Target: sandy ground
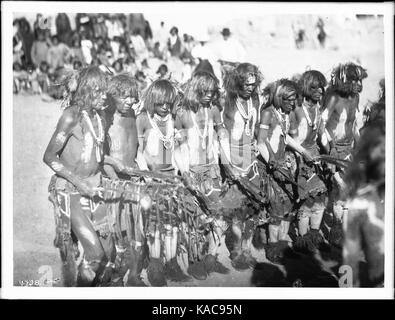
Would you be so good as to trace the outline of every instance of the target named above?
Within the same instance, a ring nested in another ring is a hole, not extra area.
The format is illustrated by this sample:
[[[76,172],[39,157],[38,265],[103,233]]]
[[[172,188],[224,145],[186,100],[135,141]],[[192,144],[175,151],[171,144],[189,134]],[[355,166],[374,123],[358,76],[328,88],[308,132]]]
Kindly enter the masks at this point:
[[[52,172],[42,161],[43,154],[60,115],[60,102],[44,103],[38,96],[13,95],[13,151],[14,165],[13,170],[14,188],[13,192],[14,218],[14,285],[19,285],[20,281],[37,280],[41,277],[42,266],[48,266],[52,268],[54,279],[61,279],[59,255],[53,244],[55,233],[53,210],[48,200],[47,186]],[[332,65],[352,59],[358,59],[368,71],[369,77],[364,83],[364,90],[361,96],[361,107],[369,100],[376,100],[378,91],[378,82],[384,75],[384,60],[382,35],[375,24],[363,30],[362,34],[350,35],[343,41],[348,41],[352,38],[354,42],[345,44],[345,50],[323,50],[307,49],[298,51],[289,46],[278,47],[272,46],[268,48],[267,44],[268,38],[264,41],[260,41],[259,33],[252,33],[248,49],[249,61],[256,63],[261,67],[266,81],[274,80],[280,77],[289,77],[296,73],[302,73],[308,65],[313,69],[321,70],[328,78]],[[250,286],[251,271],[239,272],[232,269],[231,273],[225,276],[213,274],[204,281],[194,281],[189,283],[168,285],[207,286]],[[222,245],[219,258],[226,266],[230,267],[230,262],[227,257],[228,253],[224,245]],[[264,260],[264,253],[258,251],[257,256],[259,260]]]

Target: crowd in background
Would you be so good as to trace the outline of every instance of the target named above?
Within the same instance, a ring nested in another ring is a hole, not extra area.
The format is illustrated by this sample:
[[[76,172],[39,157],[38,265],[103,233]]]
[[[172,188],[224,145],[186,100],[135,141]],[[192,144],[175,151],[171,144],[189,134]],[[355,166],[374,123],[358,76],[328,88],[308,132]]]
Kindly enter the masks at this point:
[[[95,65],[106,71],[115,75],[125,72],[132,74],[137,80],[142,91],[155,79],[170,76],[168,61],[176,65],[178,74],[172,76],[176,81],[183,82],[190,78],[194,66],[199,63],[200,59],[207,59],[215,65],[218,59],[240,61],[245,59],[245,50],[238,41],[232,38],[229,28],[224,28],[222,32],[223,40],[221,51],[224,56],[216,57],[206,45],[209,39],[206,34],[201,36],[197,39],[187,33],[181,34],[176,26],[169,27],[162,21],[153,33],[150,23],[141,14],[86,14],[80,13],[75,16],[75,23],[72,24],[68,15],[64,13],[58,13],[54,21],[49,22],[43,14],[37,14],[35,22],[31,25],[25,17],[13,20],[13,58],[14,94],[22,92],[29,94],[39,94],[49,99],[57,99],[62,98],[62,93],[57,85],[64,74],[70,70],[77,70],[88,65]],[[49,27],[49,23],[54,23],[57,28]],[[74,29],[70,25],[75,25]]]

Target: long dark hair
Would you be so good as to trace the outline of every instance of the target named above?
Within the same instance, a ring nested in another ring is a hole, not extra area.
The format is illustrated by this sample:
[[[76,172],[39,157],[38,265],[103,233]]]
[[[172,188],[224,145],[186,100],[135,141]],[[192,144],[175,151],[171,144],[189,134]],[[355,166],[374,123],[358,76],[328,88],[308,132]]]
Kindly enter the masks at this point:
[[[148,87],[143,96],[142,99],[144,102],[144,108],[151,117],[155,116],[154,115],[154,104],[163,104],[165,103],[171,105],[171,112],[173,112],[178,95],[177,89],[169,80],[165,79],[160,79],[155,81]]]
[[[349,62],[344,64],[340,64],[332,70],[331,76],[330,89],[331,91],[335,91],[343,95],[350,95],[352,92],[352,83],[351,85],[352,80],[361,80],[366,79],[368,75],[365,69],[360,66],[353,63]]]
[[[226,92],[226,97],[225,104],[227,105],[234,102],[237,97],[242,89],[243,84],[247,79],[250,74],[253,74],[256,78],[256,87],[252,94],[252,95],[256,95],[261,82],[263,78],[263,74],[259,71],[258,67],[249,63],[242,63],[237,65],[234,69],[225,73],[223,81],[223,85]]]
[[[310,89],[312,84],[315,82],[317,82],[319,86],[323,91],[323,95],[325,91],[325,87],[327,86],[327,81],[324,75],[320,72],[316,70],[310,70],[305,72],[304,72],[298,82],[299,86],[302,96],[307,97],[311,95]]]
[[[182,103],[183,107],[188,110],[191,110],[196,113],[198,111],[200,104],[200,100],[204,94],[208,90],[213,90],[214,92],[212,103],[214,104],[219,98],[219,92],[218,81],[215,76],[207,72],[201,71],[197,71],[192,77],[185,86],[184,93],[184,97]]]
[[[93,108],[92,103],[97,94],[101,94],[106,93],[107,89],[108,77],[99,67],[94,66],[90,66],[83,69],[79,72],[77,79],[77,87],[73,95],[72,94],[71,104],[77,106],[78,112],[80,112],[83,110],[89,110]]]
[[[270,83],[264,88],[263,92],[264,94],[267,98],[264,108],[266,108],[272,106],[272,105],[277,109],[281,107],[281,105],[279,104],[283,90],[287,89],[291,91],[295,91],[298,95],[300,92],[300,90],[297,83],[291,80],[284,78]]]

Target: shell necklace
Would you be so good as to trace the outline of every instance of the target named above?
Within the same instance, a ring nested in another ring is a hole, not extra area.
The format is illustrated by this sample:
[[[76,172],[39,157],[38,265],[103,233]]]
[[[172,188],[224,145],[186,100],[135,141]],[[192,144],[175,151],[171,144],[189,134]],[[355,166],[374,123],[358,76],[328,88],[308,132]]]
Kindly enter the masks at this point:
[[[279,122],[284,137],[286,137],[286,135],[289,130],[290,124],[289,119],[289,115],[284,113],[280,113],[280,111],[274,108],[274,112],[276,117]]]
[[[83,118],[86,122],[88,126],[88,128],[95,141],[96,151],[96,158],[98,162],[101,162],[102,158],[103,150],[104,136],[104,132],[103,125],[101,119],[99,115],[96,111],[94,111],[95,117],[97,121],[99,134],[97,136],[94,129],[92,122],[87,112],[84,110],[82,113]]]
[[[245,122],[245,128],[244,128],[246,136],[251,136],[250,122],[252,117],[252,119],[253,123],[252,128],[254,128],[256,119],[256,116],[254,112],[253,105],[251,97],[247,100],[247,115],[241,101],[240,97],[238,97],[236,101],[236,105],[238,110],[240,114],[243,118]]]
[[[306,101],[304,101],[302,105],[302,108],[308,124],[312,129],[314,132],[317,128],[318,122],[318,104],[316,104],[311,108],[314,108],[315,113],[314,122],[311,119],[308,111],[307,108],[308,105]]]
[[[202,134],[197,123],[196,119],[196,115],[192,110],[191,112],[191,116],[194,127],[196,130],[199,136],[202,140],[202,149],[205,150],[206,148],[206,138],[208,134],[208,122],[209,118],[208,113],[208,108],[204,108],[205,116],[205,121],[203,133]]]
[[[169,149],[173,147],[174,126],[171,118],[171,114],[169,114],[163,118],[162,118],[156,114],[155,114],[153,118],[148,114],[147,113],[149,121],[152,127],[157,133],[159,137],[159,138],[163,143],[163,147],[164,145],[165,149]],[[159,128],[157,124],[157,122],[166,122],[167,127],[166,130],[166,135],[163,134]]]

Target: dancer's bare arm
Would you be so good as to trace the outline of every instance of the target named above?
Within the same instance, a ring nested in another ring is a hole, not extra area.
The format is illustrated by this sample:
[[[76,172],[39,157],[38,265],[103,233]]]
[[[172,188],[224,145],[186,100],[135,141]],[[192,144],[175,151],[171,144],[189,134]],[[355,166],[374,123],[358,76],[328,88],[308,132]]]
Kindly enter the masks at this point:
[[[186,112],[181,110],[176,114],[175,129],[176,132],[175,137],[175,141],[174,158],[175,164],[182,174],[189,173],[189,149],[187,137],[187,129]]]
[[[72,110],[66,109],[59,120],[56,128],[53,134],[44,154],[43,160],[51,169],[55,171],[57,175],[65,179],[74,185],[84,195],[94,196],[95,192],[92,187],[81,179],[59,158],[59,154],[66,144],[72,133],[72,130],[77,122],[76,117]]]

